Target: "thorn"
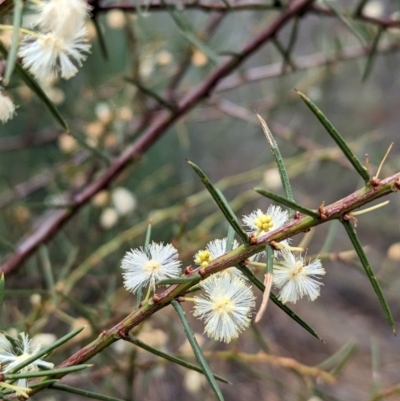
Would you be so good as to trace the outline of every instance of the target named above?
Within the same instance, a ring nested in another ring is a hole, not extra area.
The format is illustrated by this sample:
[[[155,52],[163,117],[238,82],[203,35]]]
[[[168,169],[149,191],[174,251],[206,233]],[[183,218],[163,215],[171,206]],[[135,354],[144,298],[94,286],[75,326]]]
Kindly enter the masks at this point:
[[[378,179],[380,173],[383,165],[391,150],[394,144],[393,141],[389,146],[387,151],[384,156],[379,166],[375,177]]]
[[[366,209],[365,209],[350,213],[349,215],[353,217],[354,216],[360,215],[366,213],[367,213],[374,210],[379,208],[385,206],[391,202],[388,200],[386,201],[381,203],[377,205],[370,207]]]
[[[271,273],[267,273],[264,277],[264,281],[265,289],[263,295],[262,304],[261,302],[260,308],[255,318],[255,323],[258,323],[262,318],[266,310],[272,285],[272,280],[273,276]]]
[[[365,166],[368,173],[370,173],[370,169],[369,158],[368,154],[365,154]]]

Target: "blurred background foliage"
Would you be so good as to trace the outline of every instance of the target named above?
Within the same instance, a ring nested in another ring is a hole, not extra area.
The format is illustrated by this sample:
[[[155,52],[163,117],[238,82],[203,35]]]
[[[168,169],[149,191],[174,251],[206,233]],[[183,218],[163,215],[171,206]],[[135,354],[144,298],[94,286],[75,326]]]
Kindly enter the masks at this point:
[[[210,240],[226,236],[227,227],[223,217],[184,158],[199,164],[213,181],[224,192],[238,216],[259,208],[266,209],[269,203],[251,190],[258,185],[282,194],[278,173],[254,110],[266,119],[285,159],[296,201],[311,208],[338,200],[363,185],[319,123],[295,94],[294,87],[307,94],[326,114],[361,159],[367,152],[374,172],[391,142],[396,142],[380,177],[399,172],[399,70],[400,27],[386,27],[371,58],[361,56],[370,51],[381,24],[348,18],[358,3],[364,3],[363,15],[372,19],[397,20],[399,1],[364,1],[330,2],[347,18],[344,23],[337,15],[309,12],[286,25],[275,38],[284,49],[294,41],[284,63],[276,44],[270,42],[241,65],[234,74],[221,81],[209,97],[182,117],[134,163],[105,189],[97,194],[44,244],[6,278],[6,295],[1,324],[2,330],[26,331],[44,343],[43,332],[60,337],[73,327],[88,325],[77,340],[52,356],[52,362],[61,361],[135,309],[135,297],[123,289],[120,262],[126,250],[142,245],[150,220],[153,240],[175,243],[186,266],[193,263],[193,255]],[[173,10],[152,8],[147,0],[139,13],[133,11],[138,2],[103,1],[93,13],[106,47],[106,58],[93,22],[88,27],[93,44],[92,52],[78,76],[67,82],[50,81],[44,89],[66,119],[75,137],[65,134],[40,100],[16,75],[7,90],[18,106],[17,117],[0,127],[0,251],[5,258],[12,254],[19,240],[45,224],[54,211],[69,206],[66,191],[79,192],[98,177],[107,165],[99,151],[112,161],[142,134],[149,122],[165,106],[142,89],[150,89],[171,104],[207,78],[224,53],[237,52],[281,13],[280,9],[230,10],[221,13],[184,5],[181,0]],[[202,322],[190,320],[214,371],[229,378],[233,384],[220,386],[227,400],[257,399],[274,400],[366,400],[395,399],[400,390],[398,339],[393,336],[358,259],[351,253],[339,254],[352,248],[341,226],[333,224],[321,226],[308,234],[308,255],[321,254],[327,271],[320,297],[316,302],[299,301],[292,309],[314,327],[326,342],[319,342],[271,303],[260,325],[246,331],[234,345],[218,344],[202,336]],[[94,358],[92,371],[64,379],[67,383],[129,400],[214,399],[204,377],[162,360],[130,344],[118,342]],[[395,195],[388,206],[359,218],[358,231],[398,324],[400,319],[398,269],[400,257],[399,227],[400,201]],[[134,330],[143,342],[193,360],[193,356],[171,306]],[[241,83],[243,72],[256,69],[265,73],[265,78]],[[61,394],[45,391],[34,396],[38,399],[59,400]],[[303,365],[320,366],[333,374],[327,378],[318,371],[307,371]],[[171,81],[180,70],[184,72],[178,86],[171,91]],[[205,46],[194,46],[189,31]],[[131,6],[125,13],[116,7],[120,4]],[[224,1],[198,2],[224,6]],[[8,45],[9,35],[3,34],[1,39]],[[324,2],[315,5],[330,10]],[[328,358],[342,350],[332,361]]]

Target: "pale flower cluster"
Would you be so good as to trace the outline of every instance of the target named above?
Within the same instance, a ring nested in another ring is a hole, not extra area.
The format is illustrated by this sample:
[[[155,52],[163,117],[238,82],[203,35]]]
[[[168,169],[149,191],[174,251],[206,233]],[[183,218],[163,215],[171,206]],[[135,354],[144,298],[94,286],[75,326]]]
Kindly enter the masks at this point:
[[[25,30],[26,34],[20,46],[18,55],[22,58],[22,64],[27,69],[37,78],[42,81],[59,74],[63,79],[68,79],[74,76],[78,71],[77,66],[81,66],[86,57],[85,53],[90,52],[90,46],[87,42],[87,31],[85,25],[90,9],[85,0],[41,0],[33,5],[34,13],[32,24],[36,29],[33,33]]]
[[[245,275],[233,266],[214,274],[201,281],[200,288],[204,291],[204,295],[191,298],[183,295],[182,300],[193,301],[194,305],[193,315],[205,321],[205,333],[212,339],[228,343],[238,337],[240,333],[250,325],[252,312],[255,305],[255,297],[250,283]],[[136,292],[147,287],[147,300],[151,292],[155,292],[156,285],[160,280],[178,278],[181,274],[179,256],[177,250],[170,244],[163,245],[154,242],[146,248],[139,248],[127,252],[122,261],[124,284],[128,291]],[[316,279],[325,274],[320,259],[315,259],[307,263],[304,257],[295,254],[287,246],[278,252],[274,260],[273,283],[280,291],[278,296],[282,303],[295,302],[306,295],[313,302],[319,295],[321,283]],[[259,209],[244,218],[251,230],[250,234],[258,235],[280,227],[288,220],[288,213],[277,206],[273,206],[268,209],[267,214],[263,214]],[[211,262],[227,253],[227,238],[210,241],[204,249],[197,252],[194,257],[195,263],[200,266],[200,273],[204,272]],[[231,248],[236,249],[240,244],[234,240]],[[253,264],[260,265],[252,259]]]
[[[58,76],[65,79],[69,79],[77,74],[78,70],[90,51],[90,45],[87,38],[86,22],[89,16],[90,8],[85,0],[34,0],[32,7],[34,12],[30,22],[35,30],[21,29],[24,35],[19,47],[18,54],[24,68],[28,70],[37,79],[44,84]],[[5,123],[15,115],[15,106],[11,99],[0,92],[0,121]],[[5,26],[7,30],[13,26]]]
[[[177,250],[170,244],[163,245],[163,243],[158,244],[154,242],[149,245],[147,249],[142,248],[134,249],[126,253],[122,261],[121,267],[124,271],[123,276],[126,289],[135,293],[145,287],[149,286],[149,288],[155,291],[156,282],[160,280],[179,276],[181,272],[179,258]]]
[[[16,107],[13,102],[10,98],[6,96],[0,91],[0,120],[4,123],[11,119],[12,119],[15,114],[15,109]]]
[[[18,339],[14,340],[16,344],[15,348],[3,335],[0,338],[0,363],[2,368],[1,373],[6,373],[14,369],[14,368],[25,360],[39,353],[42,347],[40,343],[32,347],[32,343],[28,336],[28,334],[21,332]],[[54,363],[47,362],[41,359],[36,359],[35,361],[18,371],[18,373],[24,373],[38,371],[39,367],[47,369],[51,369],[54,367]],[[17,385],[19,387],[25,388],[29,385],[27,379],[19,379]]]
[[[201,250],[196,253],[194,259],[195,263],[199,265],[203,268],[206,268],[210,262],[227,253],[227,237],[222,239],[217,239],[209,242],[207,245],[205,250]],[[220,274],[229,274],[238,276],[242,278],[246,278],[240,270],[235,267],[230,267],[223,270]],[[236,249],[240,244],[234,239],[232,249]]]
[[[228,343],[232,340],[237,338],[241,332],[249,326],[251,321],[251,314],[255,304],[255,297],[253,293],[252,288],[246,281],[234,274],[214,274],[200,284],[205,293],[205,297],[198,296],[194,297],[194,316],[201,318],[205,320],[205,332],[211,339]]]
[[[319,276],[325,275],[325,270],[322,266],[321,262],[318,258],[306,263],[305,258],[300,255],[298,256],[291,252],[286,250],[280,252],[281,259],[280,263],[274,264],[273,281],[274,285],[280,289],[279,298],[284,304],[288,302],[295,303],[299,299],[306,295],[312,302],[319,296],[321,283],[315,278]]]
[[[247,229],[247,233],[257,238],[281,227],[288,221],[289,217],[289,213],[278,206],[270,205],[265,213],[259,209],[254,211],[248,215],[243,216],[242,220]],[[288,245],[290,240],[285,240],[280,243],[283,245]]]

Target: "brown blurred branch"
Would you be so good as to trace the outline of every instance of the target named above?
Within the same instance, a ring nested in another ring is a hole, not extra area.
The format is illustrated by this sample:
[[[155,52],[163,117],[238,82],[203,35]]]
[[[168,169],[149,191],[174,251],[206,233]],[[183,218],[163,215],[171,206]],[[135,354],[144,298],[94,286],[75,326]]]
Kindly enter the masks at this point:
[[[307,8],[312,4],[314,0],[296,0],[291,3],[289,7],[256,36],[236,55],[221,63],[195,88],[186,95],[177,104],[176,110],[172,113],[164,111],[157,114],[152,122],[139,139],[130,146],[118,157],[114,159],[110,167],[97,179],[80,192],[75,194],[69,193],[67,197],[71,206],[69,208],[55,211],[41,223],[39,227],[31,232],[16,245],[16,252],[2,263],[1,268],[7,274],[17,269],[41,244],[54,236],[72,216],[92,198],[99,191],[109,186],[118,175],[131,163],[138,160],[176,121],[196,106],[199,102],[208,97],[223,78],[233,71],[246,59],[274,37],[293,17],[304,14]]]
[[[181,62],[179,67],[177,71],[172,78],[169,83],[166,92],[166,97],[169,99],[174,99],[175,91],[185,74],[188,68],[191,64],[191,59],[193,52],[191,45],[186,51]],[[206,41],[208,40],[220,25],[225,15],[220,13],[216,13],[211,15],[210,19],[206,28],[199,36],[201,40]]]
[[[19,150],[30,147],[40,146],[44,144],[53,142],[57,140],[59,133],[54,131],[44,131],[46,132],[32,134],[28,135],[21,135],[17,136],[7,137],[0,139],[0,154],[2,153]]]
[[[328,66],[333,66],[343,61],[348,61],[360,58],[369,55],[370,51],[370,47],[353,46],[331,55],[324,53],[317,53],[312,55],[299,57],[293,60],[296,66],[296,72],[300,70],[308,70],[306,69]],[[239,75],[226,78],[215,88],[218,92],[232,89],[247,83],[250,83],[293,73],[289,68],[282,72],[282,67],[283,63],[279,62],[270,65],[252,68],[246,70]],[[400,50],[400,43],[389,43],[391,44],[380,45],[376,52],[376,55],[394,52]]]
[[[226,13],[253,10],[258,11],[273,10],[278,11],[282,9],[277,5],[271,4],[267,4],[263,1],[256,1],[238,0],[229,8],[222,2],[215,2],[197,1],[193,2],[183,1],[179,2],[179,7],[183,9],[195,9],[207,12],[215,12]],[[388,18],[374,17],[358,13],[354,14],[352,10],[342,12],[344,17],[356,20],[381,26],[386,28],[395,27],[400,27],[400,20]],[[165,11],[167,7],[176,7],[178,2],[170,1],[165,4],[160,1],[152,1],[149,5],[147,1],[142,1],[141,6],[145,9],[151,11]],[[117,9],[127,12],[136,12],[136,5],[120,4],[98,5],[95,10],[99,12],[104,12]],[[310,7],[309,11],[322,15],[337,18],[334,12],[329,8],[315,4]]]

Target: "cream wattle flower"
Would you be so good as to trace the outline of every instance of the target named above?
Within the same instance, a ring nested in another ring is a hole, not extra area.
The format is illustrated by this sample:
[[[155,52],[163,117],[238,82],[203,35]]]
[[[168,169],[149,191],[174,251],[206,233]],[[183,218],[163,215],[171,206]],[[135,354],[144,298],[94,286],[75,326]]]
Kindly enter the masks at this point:
[[[203,281],[200,285],[205,291],[205,297],[198,296],[194,297],[194,316],[204,319],[205,323],[205,333],[212,339],[228,343],[232,340],[238,337],[240,333],[250,325],[252,308],[255,306],[255,298],[251,286],[238,276],[227,274],[215,274]]]
[[[253,212],[249,215],[244,215],[242,219],[243,223],[247,226],[247,232],[254,235],[258,237],[265,234],[269,232],[277,229],[285,224],[289,220],[289,215],[287,211],[283,210],[280,206],[270,205],[268,208],[266,213],[264,213],[259,209]]]
[[[46,33],[50,32],[61,38],[68,40],[74,38],[77,32],[84,28],[85,24],[88,19],[91,8],[85,0],[42,0],[37,3],[33,4],[33,9],[36,13],[32,15],[33,21],[33,25],[37,27],[41,32]]]
[[[86,59],[86,55],[90,50],[90,44],[87,43],[86,34],[86,29],[84,27],[71,38],[65,39],[52,33],[25,36],[20,46],[18,56],[22,58],[22,65],[27,69],[38,79],[43,81],[59,73],[62,78],[68,79],[74,76],[78,71],[76,64],[81,68],[82,62]]]
[[[148,252],[145,252],[143,248],[135,249],[127,252],[122,260],[121,268],[124,270],[123,276],[126,289],[132,292],[137,292],[139,289],[148,285],[154,292],[156,282],[162,279],[176,277],[180,275],[181,271],[180,267],[181,263],[178,258],[178,251],[170,244],[163,245],[162,243],[158,244],[154,242],[148,246]]]
[[[10,342],[3,336],[1,337],[0,346],[0,363],[2,367],[2,372],[4,373],[8,372],[25,360],[39,353],[42,347],[38,345],[33,349],[31,345],[31,340],[29,340],[28,334],[21,332],[23,333],[19,333],[19,337],[16,341],[16,351]],[[53,363],[48,362],[38,359],[18,371],[20,373],[30,372],[39,370],[39,367],[50,369],[54,367]],[[27,379],[18,379],[18,387],[27,387]]]
[[[294,303],[305,295],[313,302],[320,294],[320,286],[324,285],[312,276],[320,276],[326,273],[319,259],[315,259],[306,264],[304,259],[301,255],[296,257],[291,251],[284,250],[279,253],[283,260],[275,265],[274,264],[273,277],[273,284],[280,289],[279,298],[283,303],[289,302]]]

